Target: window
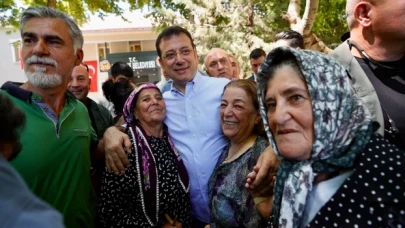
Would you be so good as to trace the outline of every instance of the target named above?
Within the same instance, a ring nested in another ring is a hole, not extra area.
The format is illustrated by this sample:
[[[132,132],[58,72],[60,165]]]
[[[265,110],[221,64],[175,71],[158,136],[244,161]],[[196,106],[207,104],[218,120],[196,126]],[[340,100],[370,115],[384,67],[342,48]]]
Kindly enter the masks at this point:
[[[21,40],[17,40],[19,39],[15,40],[9,40],[11,50],[12,58],[13,62],[15,63],[19,63],[20,61],[20,56],[21,44]]]
[[[141,52],[142,50],[141,46],[141,42],[139,41],[129,41],[129,51],[132,52]]]
[[[98,50],[99,60],[102,60],[106,59],[107,54],[110,54],[110,44],[108,43],[104,44],[98,44]]]

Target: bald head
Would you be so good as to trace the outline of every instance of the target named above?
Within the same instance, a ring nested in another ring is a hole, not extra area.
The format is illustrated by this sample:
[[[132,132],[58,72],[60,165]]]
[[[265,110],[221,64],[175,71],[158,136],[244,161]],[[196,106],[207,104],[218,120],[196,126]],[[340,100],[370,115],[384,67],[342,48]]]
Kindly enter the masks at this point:
[[[68,90],[74,94],[76,98],[84,103],[86,101],[90,88],[90,81],[89,74],[87,70],[83,65],[75,66],[72,72],[71,79],[68,85]]]
[[[205,58],[204,65],[205,65],[207,74],[212,77],[221,77],[231,79],[233,78],[233,71],[230,59],[228,54],[223,49],[217,48],[212,48],[207,54]]]
[[[405,50],[405,1],[389,0],[347,0],[347,4],[346,8],[347,14],[347,21],[350,28],[350,40],[355,42],[372,58],[379,61],[393,61],[398,60],[404,56]],[[352,53],[357,56],[363,56],[356,48],[352,49]]]

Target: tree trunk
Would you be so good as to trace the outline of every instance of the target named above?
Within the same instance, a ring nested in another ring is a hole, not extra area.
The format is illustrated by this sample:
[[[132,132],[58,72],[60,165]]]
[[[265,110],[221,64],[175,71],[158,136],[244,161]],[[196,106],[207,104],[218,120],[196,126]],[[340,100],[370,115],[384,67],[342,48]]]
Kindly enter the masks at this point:
[[[194,26],[195,22],[195,17],[193,13],[191,12],[190,11],[189,19],[188,19],[191,25],[192,23]]]
[[[322,52],[326,54],[328,54],[333,51],[332,50],[324,44],[325,43],[313,33],[311,32],[308,37],[304,37],[304,42],[305,46],[307,49],[316,50]]]
[[[254,7],[252,2],[250,2],[248,6],[249,11],[248,22],[248,26],[252,28],[252,32],[253,31],[254,23]]]
[[[306,49],[310,49],[319,51],[323,52],[327,54],[331,52],[331,49],[326,46],[312,31],[312,27],[315,21],[318,8],[319,4],[319,0],[306,0],[306,4],[304,13],[302,17],[300,16],[301,4],[301,0],[290,0],[290,1],[286,15],[282,15],[283,19],[287,20],[290,24],[291,29],[298,32],[302,34],[304,39],[304,45]]]
[[[303,27],[303,33],[304,37],[309,35],[311,32],[313,24],[315,21],[319,4],[319,0],[306,0],[306,5],[304,13],[302,19],[301,23]]]
[[[47,6],[51,8],[56,8],[57,0],[47,0]]]
[[[252,1],[251,0],[248,4],[248,11],[249,9],[248,17],[247,26],[250,27],[250,31],[247,35],[246,33],[246,39],[248,43],[249,48],[251,48],[253,44],[252,41],[248,41],[251,39],[249,37],[253,35],[254,35],[254,15],[255,17],[254,10],[254,6]]]
[[[298,22],[301,20],[300,12],[301,8],[301,0],[290,0],[290,1],[287,12],[286,14],[282,15],[282,18],[288,21],[290,24],[291,29],[300,33],[301,34],[303,34],[303,29]]]

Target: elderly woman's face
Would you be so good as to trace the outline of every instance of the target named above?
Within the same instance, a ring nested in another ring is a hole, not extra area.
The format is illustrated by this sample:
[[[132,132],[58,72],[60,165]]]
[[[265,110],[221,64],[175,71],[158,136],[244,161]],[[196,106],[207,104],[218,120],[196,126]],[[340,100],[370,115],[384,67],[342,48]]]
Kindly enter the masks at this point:
[[[275,73],[268,85],[265,100],[265,105],[267,108],[267,119],[279,150],[280,155],[288,159],[299,160],[305,160],[310,158],[314,140],[313,119],[313,114],[311,100],[305,82],[300,78],[300,73],[290,66],[281,66]]]
[[[163,122],[165,118],[166,114],[166,110],[165,103],[161,94],[157,89],[153,88],[150,88],[141,90],[137,98],[135,111],[134,114],[135,118],[142,123],[143,122],[147,124]]]
[[[260,123],[260,116],[259,112],[255,109],[251,98],[247,96],[246,92],[243,89],[235,87],[228,87],[224,92],[222,99],[220,111],[221,123],[224,134],[226,136],[232,140],[244,139],[246,137],[251,135],[256,124]]]

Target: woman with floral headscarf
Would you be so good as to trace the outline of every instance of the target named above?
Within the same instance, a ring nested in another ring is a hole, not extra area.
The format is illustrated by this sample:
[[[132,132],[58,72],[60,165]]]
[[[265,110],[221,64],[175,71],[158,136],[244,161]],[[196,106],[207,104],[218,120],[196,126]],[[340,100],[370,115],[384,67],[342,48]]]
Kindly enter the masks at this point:
[[[108,172],[104,173],[98,211],[98,220],[100,227],[191,227],[191,206],[189,192],[189,181],[187,172],[180,156],[173,144],[164,121],[166,113],[166,109],[161,92],[154,84],[147,83],[138,85],[128,98],[124,106],[123,115],[127,124],[127,131],[132,143],[132,151],[127,155],[131,165],[123,174],[117,175]]]
[[[262,116],[270,141],[281,161],[277,174],[272,205],[268,208],[272,213],[270,220],[271,227],[396,227],[405,224],[405,154],[376,133],[377,125],[371,121],[370,115],[352,89],[345,69],[330,57],[318,52],[308,51],[299,51],[284,47],[271,51],[262,64],[258,74],[258,93]]]

